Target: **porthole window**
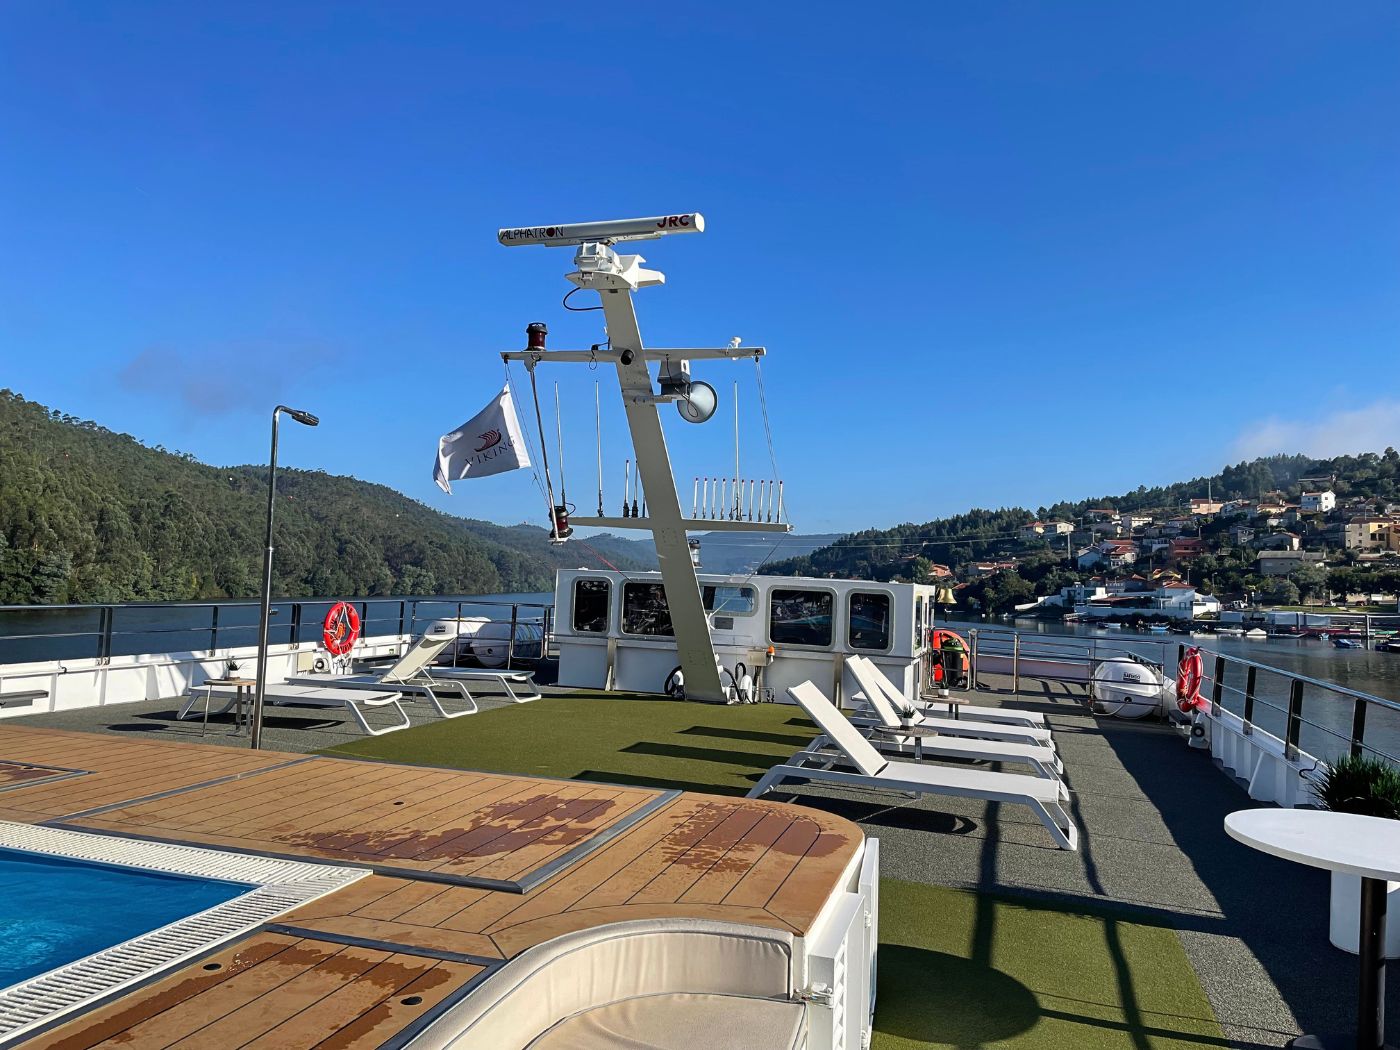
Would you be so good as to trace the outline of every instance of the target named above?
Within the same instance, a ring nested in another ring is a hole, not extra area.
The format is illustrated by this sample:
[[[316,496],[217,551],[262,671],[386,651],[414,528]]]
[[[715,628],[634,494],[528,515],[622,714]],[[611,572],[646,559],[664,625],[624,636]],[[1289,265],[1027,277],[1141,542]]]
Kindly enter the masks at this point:
[[[889,594],[874,592],[854,592],[849,595],[847,634],[850,647],[856,649],[885,651],[890,647],[891,627],[891,600]]]
[[[611,583],[607,579],[584,579],[575,580],[573,600],[572,628],[575,633],[608,633]]]
[[[801,645],[827,648],[832,644],[834,595],[830,591],[789,588],[776,588],[769,593],[770,639],[774,644]]]

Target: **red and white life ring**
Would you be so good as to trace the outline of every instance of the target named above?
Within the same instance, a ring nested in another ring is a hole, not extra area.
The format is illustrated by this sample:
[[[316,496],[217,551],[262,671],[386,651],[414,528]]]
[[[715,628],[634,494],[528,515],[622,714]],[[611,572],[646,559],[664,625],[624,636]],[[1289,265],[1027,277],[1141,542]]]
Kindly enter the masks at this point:
[[[1199,647],[1192,646],[1187,649],[1179,664],[1176,686],[1176,696],[1178,709],[1183,713],[1190,713],[1204,707],[1204,701],[1199,690],[1203,679],[1203,663]]]
[[[333,655],[342,656],[349,653],[359,637],[361,625],[359,614],[353,605],[345,601],[340,601],[329,610],[323,625],[323,642],[325,649]]]

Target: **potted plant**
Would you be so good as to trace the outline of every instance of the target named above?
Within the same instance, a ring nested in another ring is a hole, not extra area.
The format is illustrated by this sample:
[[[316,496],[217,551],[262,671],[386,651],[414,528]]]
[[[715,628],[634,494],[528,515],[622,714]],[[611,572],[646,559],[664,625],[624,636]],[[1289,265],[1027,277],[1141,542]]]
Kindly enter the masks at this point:
[[[1323,769],[1313,785],[1313,793],[1320,808],[1338,812],[1359,814],[1390,819],[1400,819],[1400,769],[1382,759],[1365,756],[1348,755],[1339,758]],[[1331,879],[1329,940],[1337,947],[1354,954],[1358,952],[1360,876],[1333,871]],[[1385,952],[1387,958],[1400,958],[1400,921],[1387,925]],[[1400,883],[1390,882],[1388,892],[1388,908],[1400,908]]]

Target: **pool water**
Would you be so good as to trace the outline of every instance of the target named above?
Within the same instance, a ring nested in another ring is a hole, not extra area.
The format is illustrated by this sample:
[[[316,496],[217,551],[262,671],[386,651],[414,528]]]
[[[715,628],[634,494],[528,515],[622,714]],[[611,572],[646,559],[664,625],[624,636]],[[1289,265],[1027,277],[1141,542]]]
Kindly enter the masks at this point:
[[[152,872],[0,848],[0,990],[231,899],[249,890],[249,885]]]

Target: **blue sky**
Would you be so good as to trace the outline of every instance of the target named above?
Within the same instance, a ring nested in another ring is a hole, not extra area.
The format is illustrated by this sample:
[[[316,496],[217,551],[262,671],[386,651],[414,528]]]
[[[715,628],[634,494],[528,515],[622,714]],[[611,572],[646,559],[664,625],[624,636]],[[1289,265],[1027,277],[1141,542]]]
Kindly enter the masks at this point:
[[[734,335],[771,349],[764,373],[791,518],[806,532],[920,521],[976,505],[1037,504],[1171,481],[1269,450],[1331,453],[1400,444],[1400,8],[1393,3],[630,4],[613,15],[575,4],[68,3],[10,0],[0,21],[0,386],[214,464],[263,459],[268,409],[279,399],[321,414],[323,426],[284,435],[284,461],[385,483],[450,512],[508,522],[543,517],[527,472],[462,484],[447,498],[430,481],[436,437],[475,413],[503,382],[496,351],[521,345],[526,322],[546,320],[554,348],[600,341],[600,314],[561,311],[569,251],[498,247],[497,226],[703,211],[709,231],[637,248],[670,282],[636,297],[644,336],[654,345],[721,345]],[[732,382],[740,382],[743,473],[769,474],[750,366],[696,365],[721,391],[719,418],[699,428],[665,417],[686,506],[692,475],[733,470]],[[609,373],[560,367],[571,499],[594,504],[593,380],[602,379],[606,502],[615,511],[627,447],[615,382]]]

